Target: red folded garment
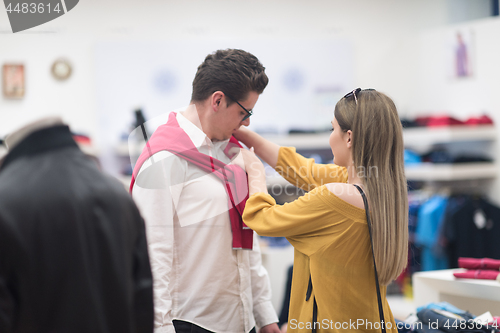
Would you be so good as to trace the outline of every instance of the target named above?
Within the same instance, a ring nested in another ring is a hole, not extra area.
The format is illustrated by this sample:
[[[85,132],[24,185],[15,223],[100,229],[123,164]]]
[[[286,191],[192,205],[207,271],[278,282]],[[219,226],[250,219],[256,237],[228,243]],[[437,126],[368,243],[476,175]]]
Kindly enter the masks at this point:
[[[484,115],[480,117],[472,117],[465,121],[465,124],[468,125],[480,125],[493,124],[493,120],[489,117],[485,115]]]
[[[415,120],[414,120],[418,127],[419,126],[427,126],[427,124],[429,121],[430,117],[428,116],[422,116],[420,117],[416,117]]]
[[[458,265],[460,268],[471,269],[496,270],[500,270],[500,260],[497,260],[489,258],[459,258],[458,261]]]
[[[493,328],[499,329],[500,327],[500,317],[496,317],[498,316],[494,317],[493,316],[493,321],[489,322],[488,325],[489,326]]]
[[[469,270],[465,272],[457,272],[452,274],[457,278],[477,279],[496,280],[498,276],[500,273],[499,271],[487,270]]]
[[[465,123],[455,118],[448,116],[432,116],[434,117],[430,117],[427,123],[427,126],[430,127],[451,126],[449,125],[462,125]]]

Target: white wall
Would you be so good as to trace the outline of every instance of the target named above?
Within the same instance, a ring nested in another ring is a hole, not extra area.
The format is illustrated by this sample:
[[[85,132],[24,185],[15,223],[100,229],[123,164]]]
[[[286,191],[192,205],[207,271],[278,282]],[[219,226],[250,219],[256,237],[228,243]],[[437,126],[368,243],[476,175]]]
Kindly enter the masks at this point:
[[[415,77],[417,56],[412,50],[416,41],[415,36],[423,29],[444,26],[449,20],[449,4],[444,0],[399,1],[395,0],[321,1],[260,1],[248,2],[222,0],[212,1],[171,1],[149,0],[145,1],[85,0],[65,15],[51,22],[24,32],[11,35],[6,12],[0,9],[0,62],[24,62],[26,69],[26,97],[18,102],[0,98],[0,135],[4,135],[29,120],[48,114],[60,114],[77,131],[84,131],[96,137],[98,118],[96,103],[96,86],[93,59],[94,45],[98,42],[122,40],[149,40],[232,41],[242,39],[269,40],[292,39],[317,39],[321,40],[348,39],[352,41],[355,49],[355,76],[356,86],[373,87],[386,92],[395,99],[403,113],[410,108],[412,92],[408,89],[407,78]],[[66,82],[57,82],[50,76],[49,69],[52,61],[59,57],[67,57],[74,65],[74,75]]]

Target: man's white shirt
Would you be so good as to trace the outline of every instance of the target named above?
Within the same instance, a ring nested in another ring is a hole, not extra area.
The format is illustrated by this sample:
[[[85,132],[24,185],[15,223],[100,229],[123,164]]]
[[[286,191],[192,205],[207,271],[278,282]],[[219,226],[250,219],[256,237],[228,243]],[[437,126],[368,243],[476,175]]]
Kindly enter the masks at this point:
[[[249,332],[256,324],[260,327],[279,321],[272,305],[269,277],[261,262],[261,255],[256,234],[254,233],[253,250],[233,250],[231,226],[228,210],[228,197],[222,181],[214,175],[203,171],[185,160],[165,150],[155,154],[142,165],[133,188],[133,196],[145,220],[149,247],[149,252],[154,280],[155,310],[155,333],[174,332],[172,320],[176,319],[190,322],[211,331],[223,333],[238,333]],[[223,151],[229,141],[212,143],[202,130],[192,123],[179,112],[176,116],[179,126],[183,129],[200,152],[213,157],[227,164],[231,162]]]

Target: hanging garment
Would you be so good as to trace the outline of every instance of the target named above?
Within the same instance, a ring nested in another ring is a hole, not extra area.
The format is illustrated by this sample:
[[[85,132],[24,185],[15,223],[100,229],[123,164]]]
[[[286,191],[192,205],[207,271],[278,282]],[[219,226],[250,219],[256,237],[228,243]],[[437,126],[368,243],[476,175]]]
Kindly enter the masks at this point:
[[[450,218],[445,227],[444,234],[448,243],[448,247],[449,259],[453,267],[458,267],[458,257],[477,258],[485,258],[500,259],[500,248],[498,245],[498,239],[500,239],[500,208],[480,198],[475,198],[469,197],[460,208],[455,211]]]
[[[448,200],[448,197],[436,195],[430,199],[420,207],[416,232],[415,237],[415,244],[421,246],[421,267],[423,271],[444,269],[448,268],[447,259],[445,254],[439,246],[439,236],[444,215]]]

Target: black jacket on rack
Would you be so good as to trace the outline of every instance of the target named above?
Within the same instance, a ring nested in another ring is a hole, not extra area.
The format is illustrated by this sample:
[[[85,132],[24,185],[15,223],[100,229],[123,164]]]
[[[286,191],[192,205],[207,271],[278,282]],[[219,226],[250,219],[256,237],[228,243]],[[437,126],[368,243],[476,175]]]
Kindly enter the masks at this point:
[[[0,169],[0,333],[58,332],[85,333],[118,333],[153,332],[153,315],[152,280],[143,221],[136,206],[122,184],[100,172],[96,164],[81,152],[73,139],[67,126],[55,126],[33,132],[11,150]]]
[[[445,217],[444,226],[444,236],[447,241],[448,255],[450,267],[458,267],[458,258],[463,257],[500,259],[500,246],[497,245],[500,238],[500,208],[479,197],[468,196],[464,202],[460,204],[454,212]]]

